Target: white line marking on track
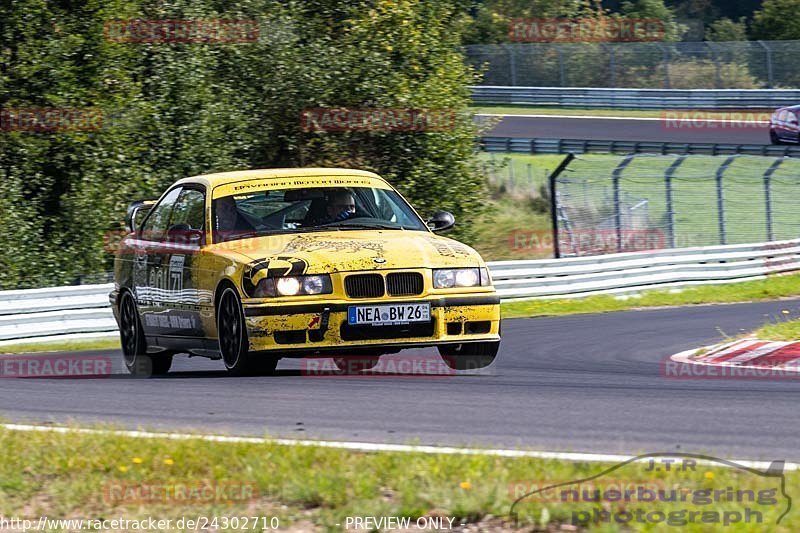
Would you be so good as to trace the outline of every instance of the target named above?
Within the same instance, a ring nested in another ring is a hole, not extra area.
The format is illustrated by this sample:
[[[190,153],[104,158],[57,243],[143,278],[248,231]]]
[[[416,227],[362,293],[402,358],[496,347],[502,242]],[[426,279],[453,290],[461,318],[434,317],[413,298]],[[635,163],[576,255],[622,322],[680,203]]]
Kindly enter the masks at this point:
[[[749,124],[769,125],[769,121],[761,121],[738,119],[705,119],[695,118],[691,116],[685,117],[674,116],[662,117],[639,117],[580,115],[559,115],[537,114],[488,114],[483,113],[474,115],[477,117],[492,117],[511,118],[515,117],[526,118],[553,118],[566,119],[595,120],[609,120],[662,122],[666,121],[675,122],[700,123]]]
[[[200,440],[212,442],[267,444],[274,444],[286,446],[313,446],[363,452],[390,452],[459,455],[480,455],[516,458],[533,458],[580,462],[621,463],[635,458],[637,456],[625,455],[585,453],[536,451],[505,449],[488,449],[417,445],[389,444],[360,442],[304,440],[288,439],[195,434],[153,432],[132,430],[106,430],[6,423],[1,425],[5,429],[13,431],[94,434],[149,439],[188,440]],[[760,461],[725,459],[742,466],[754,469],[765,470],[772,464],[768,461]],[[713,466],[729,467],[729,465],[712,461],[697,461],[697,464]],[[785,463],[785,470],[800,470],[800,463]],[[650,461],[646,457],[639,462]]]

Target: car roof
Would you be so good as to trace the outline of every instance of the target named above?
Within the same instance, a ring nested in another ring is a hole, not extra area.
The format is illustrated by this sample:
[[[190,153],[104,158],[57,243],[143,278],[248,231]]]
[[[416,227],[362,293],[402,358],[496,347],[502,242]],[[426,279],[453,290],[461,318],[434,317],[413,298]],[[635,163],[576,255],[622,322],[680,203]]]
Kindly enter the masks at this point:
[[[774,112],[780,112],[785,110],[788,111],[800,111],[800,104],[796,105],[779,108]]]
[[[277,178],[335,176],[368,177],[387,182],[377,174],[371,172],[360,170],[341,168],[276,168],[274,169],[258,169],[217,173],[188,177],[180,180],[175,184],[197,183],[202,184],[210,188],[246,180]]]

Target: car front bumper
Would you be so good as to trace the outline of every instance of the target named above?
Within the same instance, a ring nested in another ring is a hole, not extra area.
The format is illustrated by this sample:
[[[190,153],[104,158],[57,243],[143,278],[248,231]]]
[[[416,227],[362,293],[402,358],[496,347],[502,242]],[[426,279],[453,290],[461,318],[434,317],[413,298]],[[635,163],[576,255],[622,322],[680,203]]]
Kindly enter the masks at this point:
[[[499,297],[494,293],[475,293],[467,295],[408,298],[394,298],[387,300],[332,301],[323,303],[293,304],[252,304],[244,302],[245,319],[251,351],[279,351],[284,355],[341,352],[380,347],[389,351],[403,348],[492,341],[500,341],[500,312]],[[386,326],[350,326],[347,321],[348,307],[354,305],[376,305],[429,302],[431,306],[431,322]]]

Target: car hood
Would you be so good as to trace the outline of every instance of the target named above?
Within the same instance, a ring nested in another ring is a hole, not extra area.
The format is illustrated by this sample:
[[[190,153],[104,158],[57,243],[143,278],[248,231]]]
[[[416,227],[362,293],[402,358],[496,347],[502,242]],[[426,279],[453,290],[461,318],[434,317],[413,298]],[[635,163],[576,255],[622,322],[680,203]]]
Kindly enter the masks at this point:
[[[480,267],[483,263],[478,253],[471,248],[454,240],[426,232],[396,230],[347,231],[320,232],[266,236],[225,243],[218,246],[242,255],[253,261],[269,260],[296,266],[290,269],[292,273],[325,273],[369,270],[415,268]]]

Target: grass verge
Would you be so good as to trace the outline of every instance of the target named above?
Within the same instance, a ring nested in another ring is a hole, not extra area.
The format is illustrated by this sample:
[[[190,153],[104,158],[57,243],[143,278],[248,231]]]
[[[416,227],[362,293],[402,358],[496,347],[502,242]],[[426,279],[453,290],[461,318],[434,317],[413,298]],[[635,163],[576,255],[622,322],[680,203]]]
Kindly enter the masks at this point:
[[[120,350],[120,344],[119,339],[100,339],[94,340],[57,341],[41,343],[31,342],[23,342],[16,344],[4,346],[0,346],[0,354],[30,353],[49,352],[85,351],[104,350]]]
[[[753,335],[761,339],[777,341],[800,341],[800,319],[791,319],[789,320],[779,321],[767,324],[755,331]],[[784,317],[790,314],[789,310],[785,310]]]
[[[119,435],[21,432],[0,428],[0,512],[2,516],[140,520],[148,517],[175,522],[183,517],[276,517],[281,529],[342,531],[349,517],[454,517],[454,525],[478,523],[485,530],[513,530],[510,511],[513,499],[546,486],[598,476],[591,484],[592,492],[618,490],[677,490],[691,496],[683,502],[612,501],[611,494],[603,504],[570,501],[575,495],[550,491],[526,498],[516,508],[520,526],[553,530],[597,511],[617,512],[642,510],[645,521],[631,521],[630,527],[651,530],[646,515],[655,512],[682,513],[685,521],[687,511],[715,513],[719,522],[725,513],[738,513],[740,522],[729,525],[733,532],[748,529],[741,521],[746,507],[761,514],[762,524],[773,525],[789,504],[780,490],[780,478],[770,478],[740,469],[719,468],[718,464],[679,469],[653,468],[647,463],[633,463],[604,474],[611,465],[526,458],[509,458],[479,455],[439,455],[416,453],[363,453],[310,446],[283,446],[272,443],[226,443],[197,440],[138,439]],[[710,491],[730,488],[735,491],[748,491],[759,501],[723,501]],[[800,513],[788,514],[777,530],[793,531],[800,527]],[[786,493],[793,494],[800,488],[800,474],[787,472]],[[697,517],[681,524],[690,531],[708,530],[709,524],[700,524]],[[562,488],[588,490],[590,486],[572,484]],[[599,527],[610,531],[629,529],[613,525]],[[196,487],[215,487],[215,491],[187,490]]]
[[[729,284],[701,286],[667,290],[649,290],[629,298],[623,299],[608,295],[592,296],[580,299],[534,300],[503,303],[501,310],[504,318],[566,315],[570,314],[610,312],[650,307],[677,306],[703,304],[745,302],[786,298],[800,295],[800,274],[769,277],[769,279]]]

